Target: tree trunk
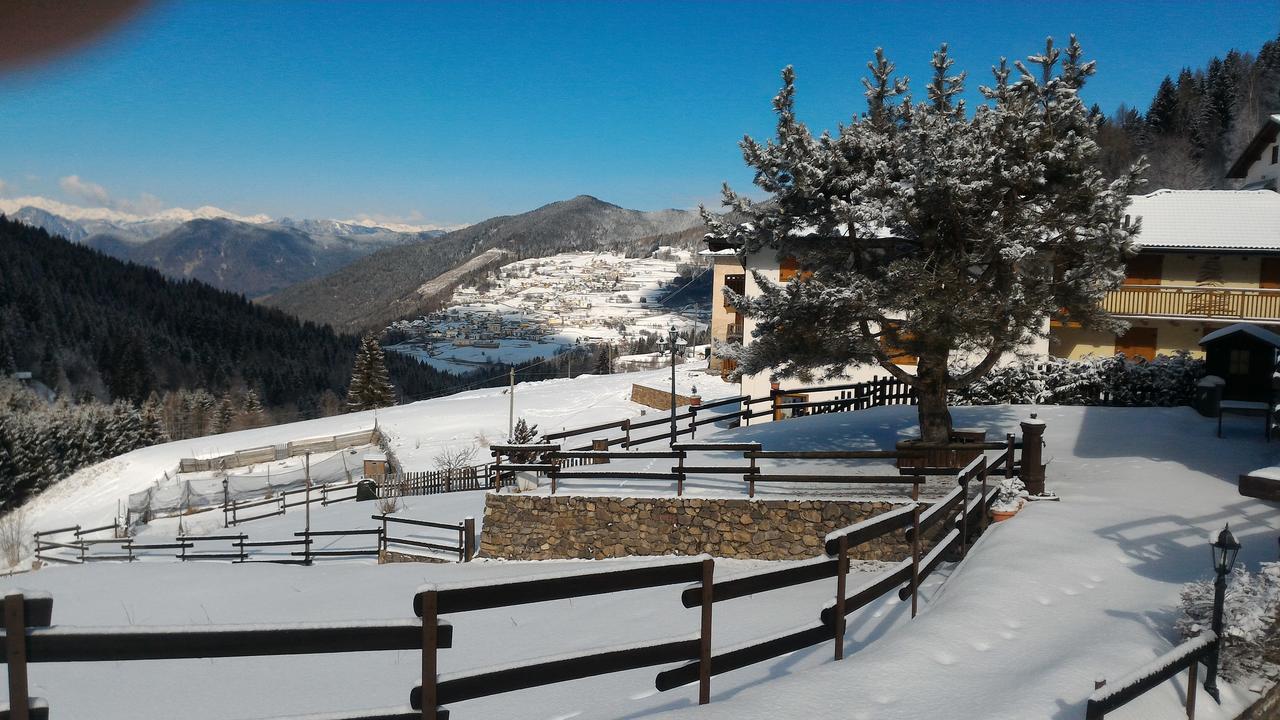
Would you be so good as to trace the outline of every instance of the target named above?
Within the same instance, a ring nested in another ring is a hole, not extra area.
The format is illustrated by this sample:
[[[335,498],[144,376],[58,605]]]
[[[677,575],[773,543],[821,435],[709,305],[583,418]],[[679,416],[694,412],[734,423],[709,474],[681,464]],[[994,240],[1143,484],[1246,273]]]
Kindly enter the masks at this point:
[[[947,402],[947,354],[936,355],[932,353],[919,355],[915,388],[918,400],[918,417],[921,429],[921,439],[926,443],[946,443],[950,441],[952,421]]]

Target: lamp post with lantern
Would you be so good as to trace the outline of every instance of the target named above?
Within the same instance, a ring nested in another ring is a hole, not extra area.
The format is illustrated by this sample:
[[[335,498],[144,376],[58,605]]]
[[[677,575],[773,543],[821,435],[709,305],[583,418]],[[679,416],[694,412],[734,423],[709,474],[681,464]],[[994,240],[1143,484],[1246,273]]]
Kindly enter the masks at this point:
[[[670,415],[671,421],[670,444],[674,444],[677,440],[677,423],[676,419],[677,413],[676,372],[677,354],[681,345],[685,345],[688,343],[681,338],[676,327],[673,323],[669,328],[668,334],[665,343],[671,354],[671,376]]]
[[[1220,650],[1223,642],[1223,624],[1226,578],[1231,571],[1241,546],[1230,531],[1228,523],[1211,544],[1214,571],[1216,576],[1214,585],[1215,593],[1212,620],[1212,629],[1217,638],[1209,660],[1204,687],[1213,698],[1220,703],[1220,696],[1216,681],[1219,663]]]

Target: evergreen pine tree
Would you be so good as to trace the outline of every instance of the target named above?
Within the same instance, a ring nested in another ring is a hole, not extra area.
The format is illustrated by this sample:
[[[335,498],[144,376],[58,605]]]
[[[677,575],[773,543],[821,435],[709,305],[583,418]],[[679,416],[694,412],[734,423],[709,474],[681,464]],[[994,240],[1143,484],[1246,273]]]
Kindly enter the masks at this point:
[[[354,365],[351,381],[348,389],[347,404],[348,412],[372,409],[394,405],[395,401],[395,390],[390,382],[384,354],[376,336],[368,333],[361,340]]]
[[[1097,128],[1079,97],[1079,89],[1094,71],[1073,36],[1064,53],[1048,41],[1043,52],[1016,64],[1020,78],[1003,62],[996,68],[994,85],[981,89],[985,102],[970,115],[958,97],[965,75],[953,73],[945,44],[935,55],[927,102],[912,102],[906,81],[893,75],[893,67],[878,50],[867,82],[868,112],[841,126],[836,135],[815,137],[794,115],[795,76],[790,66],[783,71],[783,87],[774,101],[778,138],[765,144],[743,139],[743,156],[770,202],[754,202],[725,188],[724,201],[736,217],[705,213],[710,238],[738,248],[743,255],[760,252],[795,258],[804,271],[783,286],[756,272],[761,295],[748,299],[727,291],[728,300],[757,322],[752,344],[733,350],[739,373],[837,377],[851,364],[876,364],[917,391],[921,435],[926,442],[948,442],[952,428],[946,393],[964,388],[987,373],[1001,357],[1046,332],[1045,317],[1060,317],[1098,329],[1122,329],[1100,306],[1105,294],[1124,279],[1124,258],[1138,229],[1123,222],[1129,194],[1139,186],[1140,165],[1110,183],[1098,169]],[[914,375],[895,362],[888,347],[918,358]]]
[[[252,428],[262,426],[264,419],[264,408],[257,394],[254,390],[251,389],[246,392],[241,413],[241,423],[246,427]]]
[[[230,430],[235,416],[235,408],[229,393],[222,398],[215,410],[211,432],[216,434],[226,432]]]
[[[607,344],[601,344],[596,356],[593,370],[593,374],[600,375],[612,374],[611,347]]]

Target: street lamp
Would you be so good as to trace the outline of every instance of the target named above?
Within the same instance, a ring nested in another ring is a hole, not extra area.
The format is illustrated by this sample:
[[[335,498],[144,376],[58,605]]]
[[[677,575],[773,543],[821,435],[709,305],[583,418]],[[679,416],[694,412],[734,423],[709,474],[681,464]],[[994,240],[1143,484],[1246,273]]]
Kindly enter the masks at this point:
[[[670,407],[671,427],[670,444],[675,444],[677,437],[677,424],[676,420],[677,410],[676,377],[676,359],[679,346],[687,344],[684,340],[680,338],[676,327],[673,323],[669,328],[666,342],[671,352],[671,386]]]
[[[1216,684],[1220,650],[1223,639],[1223,621],[1226,577],[1231,571],[1241,546],[1230,531],[1228,523],[1211,544],[1214,571],[1216,575],[1214,586],[1215,594],[1212,621],[1212,629],[1217,638],[1209,660],[1204,688],[1214,699],[1220,703],[1219,691]]]

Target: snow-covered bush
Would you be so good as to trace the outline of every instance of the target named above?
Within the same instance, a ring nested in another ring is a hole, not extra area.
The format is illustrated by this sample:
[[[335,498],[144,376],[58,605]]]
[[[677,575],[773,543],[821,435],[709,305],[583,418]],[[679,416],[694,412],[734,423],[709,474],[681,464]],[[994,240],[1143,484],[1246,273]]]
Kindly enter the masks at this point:
[[[1277,623],[1277,613],[1280,609],[1280,563],[1262,563],[1257,573],[1251,573],[1241,564],[1236,566],[1228,580],[1224,601],[1223,630],[1224,641],[1220,657],[1220,674],[1225,680],[1235,680],[1260,674],[1265,657],[1280,657],[1280,627]],[[1214,599],[1213,580],[1203,580],[1185,584],[1181,593],[1183,615],[1176,621],[1175,628],[1185,638],[1194,637],[1211,628]]]
[[[1052,358],[1045,360],[1029,360],[994,369],[961,392],[953,394],[951,401],[955,405],[1014,404],[1104,405],[1135,406],[1173,406],[1190,404],[1194,398],[1196,383],[1204,374],[1204,363],[1181,351],[1172,355],[1160,355],[1150,362],[1140,357],[1133,361],[1126,360],[1122,354],[1110,357],[1089,357],[1079,360]]]
[[[998,493],[990,508],[1001,512],[1015,512],[1021,508],[1029,494],[1021,478],[1014,477],[1001,479],[998,486]]]
[[[23,558],[25,541],[28,536],[28,528],[24,509],[19,508],[0,518],[0,554],[8,567],[15,567]]]

